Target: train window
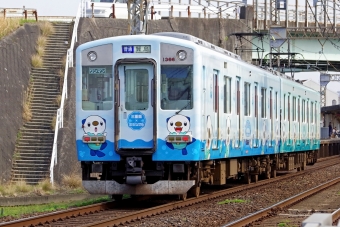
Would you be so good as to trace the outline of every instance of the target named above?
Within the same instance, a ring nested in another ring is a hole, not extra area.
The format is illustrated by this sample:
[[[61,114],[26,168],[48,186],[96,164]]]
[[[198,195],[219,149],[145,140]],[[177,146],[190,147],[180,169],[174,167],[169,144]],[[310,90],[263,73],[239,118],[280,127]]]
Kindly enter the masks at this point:
[[[82,106],[83,110],[111,110],[113,107],[113,83],[112,70],[112,66],[82,66]]]
[[[317,111],[317,102],[315,102],[314,109],[315,113],[314,111],[314,123],[317,123],[318,112]]]
[[[292,109],[292,121],[296,121],[296,97],[293,97],[293,102],[292,106],[293,104]]]
[[[193,74],[191,65],[161,65],[161,81],[162,85],[161,100],[161,108],[165,110],[170,110],[193,109]]]
[[[270,108],[270,119],[274,118],[273,117],[272,111],[273,111],[272,97],[272,90],[270,90],[270,98],[269,96],[270,100],[270,106],[269,104]]]
[[[311,112],[310,110],[311,116],[311,123],[314,123],[314,115],[313,117],[314,113],[314,104],[315,103],[311,102]]]
[[[257,86],[254,87],[255,99],[255,114],[254,112],[255,117],[258,117],[258,97]]]
[[[149,77],[148,70],[144,69],[129,69],[125,70],[125,106],[126,110],[144,110],[148,109],[149,101]]]
[[[244,114],[245,116],[249,116],[250,114],[250,83],[245,82],[244,85]]]
[[[305,122],[306,119],[305,115],[306,111],[305,107],[306,109],[305,100],[302,100],[302,120],[301,118],[302,122]]]
[[[278,92],[275,92],[275,119],[278,119]]]
[[[308,124],[309,122],[309,102],[307,99],[306,112],[306,120]]]
[[[266,118],[267,114],[266,116],[266,109],[267,105],[266,100],[266,90],[265,88],[261,88],[261,116],[262,118]]]
[[[237,99],[236,104],[236,112],[238,116],[240,113],[240,82],[241,81],[237,80],[236,85],[236,95]]]
[[[286,113],[287,109],[286,100],[286,94],[284,94],[283,110],[283,119],[286,120],[287,120],[286,116],[287,117]]]
[[[218,112],[219,105],[218,104],[219,93],[218,76],[218,71],[214,70],[213,79],[214,86],[213,84],[214,95],[213,106],[214,112]]]
[[[297,101],[297,121],[299,122],[301,118],[300,117],[301,114],[300,109],[300,98],[298,98]]]
[[[287,116],[288,114],[287,118],[288,116],[288,121],[290,121],[290,112],[291,108],[290,103],[290,97],[288,94],[287,97],[288,106],[287,111],[288,109]]]
[[[225,76],[224,79],[224,113],[231,113],[231,78]]]

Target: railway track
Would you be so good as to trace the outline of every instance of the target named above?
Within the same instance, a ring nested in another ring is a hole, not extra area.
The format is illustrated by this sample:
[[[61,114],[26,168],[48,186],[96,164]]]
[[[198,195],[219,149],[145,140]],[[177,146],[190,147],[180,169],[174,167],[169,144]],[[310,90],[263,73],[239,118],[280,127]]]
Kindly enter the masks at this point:
[[[122,210],[120,206],[123,203],[115,202],[103,203],[74,209],[56,212],[34,217],[0,224],[0,226],[32,226],[36,225],[55,226],[60,226],[64,225],[71,226],[75,223],[75,217],[77,220],[75,226],[112,226],[127,223],[129,223],[160,214],[165,213],[188,206],[200,203],[220,197],[247,190],[268,184],[269,184],[300,175],[307,174],[318,169],[326,168],[330,166],[339,164],[339,158],[333,159],[323,162],[318,165],[301,172],[294,173],[283,175],[279,177],[261,181],[252,184],[239,186],[203,195],[197,198],[190,198],[185,201],[171,202],[166,204],[153,206],[149,208],[140,210],[141,211],[126,210],[125,214],[121,211],[118,215],[116,209]],[[129,201],[122,201],[125,203]],[[94,216],[90,214],[97,214]],[[80,220],[84,218],[85,221]]]
[[[295,204],[296,203],[301,201],[332,186],[340,182],[340,177],[339,177],[332,180],[311,189],[292,197],[266,208],[242,218],[235,221],[227,224],[222,227],[230,227],[253,226],[273,226],[268,224],[265,225],[261,225],[267,218],[271,218],[277,214],[277,211],[283,210]],[[335,212],[332,216],[334,221],[338,219],[340,212]]]

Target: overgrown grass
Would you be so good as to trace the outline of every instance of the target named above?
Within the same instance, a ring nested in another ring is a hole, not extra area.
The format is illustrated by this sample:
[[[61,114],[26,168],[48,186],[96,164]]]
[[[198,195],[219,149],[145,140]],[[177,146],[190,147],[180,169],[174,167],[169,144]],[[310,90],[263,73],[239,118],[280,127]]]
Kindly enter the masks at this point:
[[[21,193],[27,193],[31,191],[32,190],[32,186],[27,184],[25,181],[18,181],[17,183],[16,181],[15,188],[16,192]]]
[[[71,175],[63,175],[62,178],[62,183],[65,187],[73,189],[80,188],[82,187],[82,180],[80,176],[74,173],[69,174]]]
[[[42,57],[44,55],[45,51],[45,47],[40,46],[36,46],[36,51],[38,56]]]
[[[299,226],[293,225],[290,224],[290,220],[284,220],[280,221],[277,225],[279,227],[297,227]]]
[[[36,68],[40,68],[43,67],[43,56],[45,52],[47,40],[47,36],[48,36],[54,33],[55,30],[52,24],[53,23],[47,22],[49,21],[39,22],[39,27],[41,32],[41,36],[39,36],[36,43],[36,48],[35,46],[37,53],[33,55],[32,54],[31,60],[32,66]]]
[[[248,201],[240,199],[235,199],[231,200],[227,199],[225,200],[217,203],[219,204],[223,204],[238,203],[244,203]]]
[[[56,100],[55,98],[55,103],[59,108],[61,104],[62,95],[57,95]]]
[[[59,87],[60,91],[61,92],[62,92],[64,83],[64,74],[65,76],[64,71],[64,67],[61,69],[59,69],[59,74],[58,72],[59,78],[59,83],[60,89]]]
[[[20,27],[20,19],[18,18],[1,18],[0,16],[0,39],[9,34],[15,30],[19,27]]]
[[[13,155],[13,160],[19,160],[20,158],[21,157],[19,152],[15,151],[15,153]]]
[[[45,48],[47,42],[47,38],[44,36],[39,36],[37,40],[37,45],[38,47],[42,47]]]
[[[36,185],[28,185],[25,181],[21,181],[4,185],[0,185],[0,197],[10,197],[42,195],[57,194],[61,192],[69,194],[70,193],[74,194],[85,193],[86,191],[82,186],[82,182],[81,178],[79,174],[71,173],[72,174],[63,176],[62,181],[62,187],[60,187],[56,184],[52,185],[49,178],[47,178],[41,181]]]
[[[38,22],[34,19],[26,19],[28,20],[24,19],[20,19],[20,21],[19,22],[21,26],[27,23],[36,23]]]
[[[55,130],[56,123],[56,119],[57,119],[56,115],[54,116],[53,117],[51,123],[51,125],[50,126],[53,131]]]
[[[6,36],[21,26],[27,23],[36,23],[36,21],[31,19],[26,20],[21,18],[6,18],[0,17],[0,39]]]
[[[22,136],[20,129],[19,132],[17,134],[17,140],[19,140]]]
[[[0,197],[5,196],[10,197],[42,195],[57,194],[60,190],[64,194],[73,194],[77,193],[77,194],[86,192],[83,188],[81,184],[81,177],[73,172],[71,175],[63,177],[62,187],[58,187],[55,183],[53,186],[48,178],[40,182],[36,185],[27,185],[25,181],[22,181],[11,184],[4,185],[0,185]],[[79,201],[59,203],[54,203],[38,205],[21,206],[11,207],[2,207],[3,211],[0,211],[0,217],[7,216],[11,216],[16,218],[20,218],[24,215],[35,213],[44,212],[48,212],[87,205],[111,200],[110,196],[105,196],[95,199],[88,199],[84,201]]]
[[[21,194],[27,194],[33,190],[32,186],[28,185],[27,185],[25,181],[19,181],[12,184],[2,185],[0,187],[0,197],[5,196],[15,197]]]
[[[40,21],[39,25],[41,32],[42,35],[45,36],[45,37],[50,35],[54,33],[55,31],[55,30],[51,22],[45,21],[41,22]]]
[[[22,116],[24,121],[27,122],[31,120],[32,116],[31,106],[31,102],[33,90],[30,85],[24,93],[23,100],[23,111]]]
[[[96,199],[89,199],[82,201],[78,201],[59,203],[54,203],[38,205],[19,206],[13,207],[3,207],[3,216],[9,216],[17,218],[19,218],[25,215],[36,213],[47,212],[51,212],[59,210],[63,210],[65,209],[79,207],[97,203],[110,201],[111,200],[108,196],[104,196]]]
[[[41,56],[38,55],[40,54],[34,54],[33,56],[32,54],[31,60],[32,66],[36,68],[40,68],[43,67],[43,60]]]

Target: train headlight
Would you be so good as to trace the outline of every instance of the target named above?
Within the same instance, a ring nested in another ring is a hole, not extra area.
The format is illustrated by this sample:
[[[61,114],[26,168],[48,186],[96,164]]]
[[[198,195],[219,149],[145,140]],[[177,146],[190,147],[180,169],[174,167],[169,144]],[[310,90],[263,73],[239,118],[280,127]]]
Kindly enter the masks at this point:
[[[182,61],[186,59],[187,58],[187,54],[186,51],[182,50],[181,50],[177,52],[177,55],[178,59]]]
[[[90,51],[87,55],[88,59],[91,61],[95,61],[97,58],[97,53],[93,51]]]

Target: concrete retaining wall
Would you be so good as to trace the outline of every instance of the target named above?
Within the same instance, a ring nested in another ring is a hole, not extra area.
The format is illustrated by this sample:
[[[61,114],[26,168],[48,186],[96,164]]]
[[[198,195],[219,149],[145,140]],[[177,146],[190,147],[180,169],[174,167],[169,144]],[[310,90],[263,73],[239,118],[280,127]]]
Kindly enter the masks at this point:
[[[0,183],[8,181],[10,179],[10,175],[15,144],[19,129],[23,125],[22,116],[23,91],[26,91],[29,82],[31,66],[31,55],[37,52],[35,50],[36,41],[40,33],[39,27],[36,25],[32,25],[26,24],[26,25],[18,29],[12,34],[0,40],[0,120],[1,124],[0,137]]]

